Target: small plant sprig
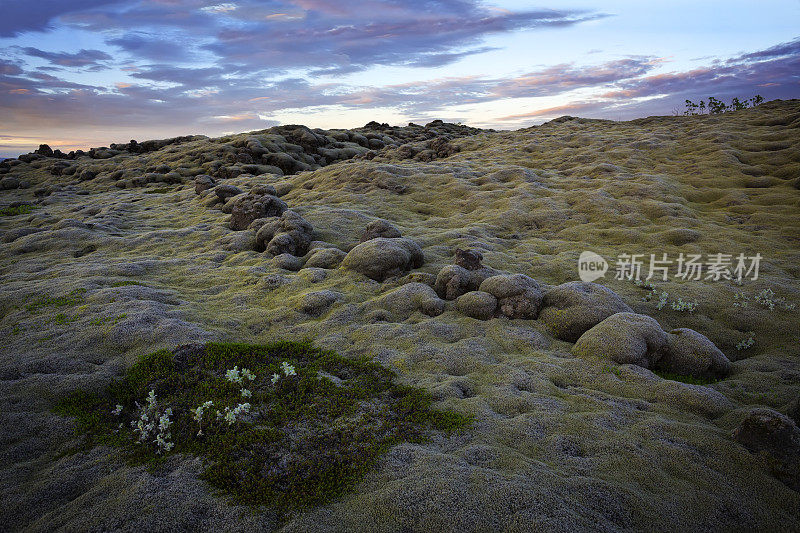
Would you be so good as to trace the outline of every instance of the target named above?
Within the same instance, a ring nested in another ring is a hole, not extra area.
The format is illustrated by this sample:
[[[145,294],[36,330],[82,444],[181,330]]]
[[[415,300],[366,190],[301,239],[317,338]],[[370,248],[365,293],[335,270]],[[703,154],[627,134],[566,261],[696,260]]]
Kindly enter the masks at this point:
[[[134,432],[139,434],[138,442],[143,444],[149,441],[153,441],[157,448],[156,453],[168,452],[174,447],[174,443],[170,441],[171,435],[169,428],[172,424],[170,418],[172,415],[172,409],[168,407],[162,411],[159,411],[157,399],[154,390],[151,390],[147,398],[147,404],[143,406],[136,402],[137,407],[139,411],[139,419],[131,422]],[[117,409],[121,408],[118,404]]]
[[[239,403],[233,410],[229,407],[224,407],[224,412],[216,411],[217,419],[219,420],[223,420],[230,425],[234,424],[239,416],[249,413],[252,404],[246,403]]]
[[[698,304],[696,301],[692,302],[685,302],[680,297],[676,300],[670,301],[668,292],[659,290],[654,284],[648,281],[644,282],[638,279],[633,281],[635,285],[649,291],[641,300],[647,302],[653,301],[657,297],[655,309],[662,310],[669,304],[672,309],[678,311],[687,311],[692,314],[697,308]]]
[[[738,307],[743,308],[747,307],[749,302],[749,297],[743,292],[736,292],[734,295],[734,307]]]
[[[213,406],[213,402],[209,400],[205,402],[196,408],[192,410],[193,419],[198,422],[199,430],[197,434],[199,436],[203,436],[202,427],[202,421],[204,412],[209,409]]]
[[[673,301],[671,304],[672,309],[680,312],[685,311],[692,313],[696,310],[697,306],[697,302],[685,302],[679,297],[677,301]]]
[[[755,333],[751,331],[746,334],[748,337],[736,344],[736,349],[739,351],[747,349],[751,347],[755,344]]]
[[[296,368],[292,365],[285,361],[281,362],[281,369],[283,373],[286,377],[292,376],[296,376]],[[272,384],[276,384],[280,380],[282,376],[278,373],[274,373],[270,380]]]
[[[772,312],[777,307],[787,310],[794,310],[796,306],[794,303],[790,304],[786,303],[785,297],[777,297],[772,289],[766,288],[759,292],[755,297],[755,301]]]

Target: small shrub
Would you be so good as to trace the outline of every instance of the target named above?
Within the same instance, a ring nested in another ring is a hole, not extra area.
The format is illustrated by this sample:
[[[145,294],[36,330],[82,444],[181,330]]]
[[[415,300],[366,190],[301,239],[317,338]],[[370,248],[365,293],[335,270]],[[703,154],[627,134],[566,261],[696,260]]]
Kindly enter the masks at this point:
[[[747,349],[751,347],[755,344],[754,332],[747,332],[747,338],[737,343],[736,348],[739,351]]]
[[[759,94],[749,99],[742,101],[737,97],[732,99],[730,105],[727,105],[722,101],[714,97],[708,97],[708,104],[702,100],[697,104],[689,100],[685,100],[685,108],[684,115],[719,114],[731,111],[735,111],[757,106],[764,102],[764,98]]]

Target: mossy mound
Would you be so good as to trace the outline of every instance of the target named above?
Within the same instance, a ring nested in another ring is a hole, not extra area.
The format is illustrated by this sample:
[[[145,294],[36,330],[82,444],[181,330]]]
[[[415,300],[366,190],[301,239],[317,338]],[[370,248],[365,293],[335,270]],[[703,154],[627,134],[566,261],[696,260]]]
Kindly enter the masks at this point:
[[[173,453],[202,457],[206,468],[202,476],[210,485],[232,496],[237,503],[269,506],[281,514],[325,502],[350,490],[391,446],[404,441],[423,442],[429,429],[451,431],[465,425],[469,419],[456,413],[431,408],[432,398],[423,390],[394,383],[394,373],[369,359],[347,359],[331,351],[317,349],[307,342],[279,342],[266,345],[226,344],[188,345],[172,351],[161,350],[142,357],[124,376],[98,395],[78,391],[57,404],[57,413],[77,417],[77,433],[85,435],[85,446],[104,445],[122,446],[132,462],[159,466]],[[162,432],[172,444],[166,450],[157,446],[152,438],[142,441],[136,428],[143,412],[149,413],[152,422],[169,412],[168,431]],[[240,410],[234,422],[223,416],[246,402],[250,409]],[[213,402],[198,422],[196,408],[209,401]],[[230,379],[230,369],[242,369],[238,381]],[[251,393],[243,398],[243,388]]]

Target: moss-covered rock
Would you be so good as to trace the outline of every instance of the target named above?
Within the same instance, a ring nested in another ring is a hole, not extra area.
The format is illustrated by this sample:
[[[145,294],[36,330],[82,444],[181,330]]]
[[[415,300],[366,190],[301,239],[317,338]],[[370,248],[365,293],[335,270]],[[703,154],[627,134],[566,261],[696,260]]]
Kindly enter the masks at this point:
[[[409,238],[388,238],[378,237],[359,244],[348,253],[340,265],[344,268],[358,272],[376,281],[383,281],[389,277],[396,276],[411,269],[421,267],[424,262],[424,255],[418,244]]]
[[[309,253],[304,266],[308,267],[331,269],[338,267],[341,263],[346,255],[346,253],[337,248],[329,248],[319,248]]]
[[[734,439],[753,453],[762,456],[773,475],[796,491],[800,491],[800,430],[794,421],[789,417],[771,409],[757,408],[751,410],[734,430],[732,435]]]
[[[633,364],[647,368],[654,368],[664,354],[667,343],[667,335],[656,320],[648,316],[624,312],[615,314],[607,318],[584,333],[573,346],[572,353],[580,357],[597,357],[610,360],[620,364]]]
[[[231,218],[230,227],[234,230],[241,230],[245,229],[255,220],[259,218],[272,217],[276,217],[282,215],[288,208],[287,204],[282,200],[270,194],[262,194],[262,195],[250,193],[241,197],[237,197],[232,203],[231,208]]]
[[[486,292],[493,295],[498,301],[500,312],[507,317],[514,319],[537,319],[543,299],[543,291],[537,282],[531,278],[522,274],[510,274],[493,276],[485,279],[480,285],[480,291]]]
[[[573,281],[549,288],[545,293],[539,318],[543,322],[551,329],[556,337],[573,343],[584,333],[608,317],[616,313],[625,312],[632,313],[633,311],[614,291],[596,283]]]
[[[412,314],[417,311],[429,316],[438,316],[444,311],[445,303],[441,300],[430,286],[422,283],[412,282],[404,285],[382,296],[379,301],[379,305],[401,319],[406,319]]]
[[[693,330],[686,328],[678,328],[669,332],[666,354],[660,364],[665,369],[675,373],[707,378],[719,378],[728,375],[730,371],[730,362],[723,352],[716,347],[707,337]]]
[[[462,313],[470,317],[482,320],[486,320],[493,317],[498,305],[498,300],[491,293],[480,291],[472,291],[459,296],[456,302],[456,309]]]
[[[364,242],[378,237],[389,238],[398,238],[402,236],[400,231],[393,225],[387,221],[382,219],[378,219],[369,223],[365,229],[361,237],[360,242]]]

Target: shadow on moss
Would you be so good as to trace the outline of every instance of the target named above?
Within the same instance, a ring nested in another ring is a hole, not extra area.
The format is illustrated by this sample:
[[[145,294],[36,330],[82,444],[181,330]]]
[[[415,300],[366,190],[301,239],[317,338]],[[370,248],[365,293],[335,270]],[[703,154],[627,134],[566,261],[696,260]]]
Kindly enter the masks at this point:
[[[433,409],[431,397],[423,390],[395,384],[393,372],[368,359],[347,359],[333,352],[315,348],[308,342],[279,342],[267,345],[225,344],[191,345],[173,351],[161,350],[143,357],[121,379],[112,383],[101,395],[78,391],[59,403],[55,412],[77,418],[77,431],[85,437],[85,445],[122,445],[133,463],[158,466],[165,460],[151,444],[138,442],[132,427],[139,420],[140,406],[152,389],[160,406],[172,408],[171,433],[175,448],[166,455],[188,454],[204,458],[206,468],[202,478],[240,503],[271,506],[279,514],[322,503],[349,491],[391,446],[403,441],[423,443],[430,428],[449,432],[470,424],[469,418],[453,412]],[[244,386],[251,394],[246,400],[253,408],[233,424],[212,415],[200,425],[191,411],[209,400],[214,403],[209,413],[235,407],[241,400]],[[225,377],[227,371],[235,367],[248,368],[256,379],[235,384]],[[295,366],[296,375],[281,375],[282,362]],[[273,382],[274,375],[282,376]]]
[[[722,379],[717,379],[698,377],[687,375],[683,375],[657,370],[652,371],[660,377],[664,379],[681,382],[689,384],[702,385],[707,385],[719,382]]]

